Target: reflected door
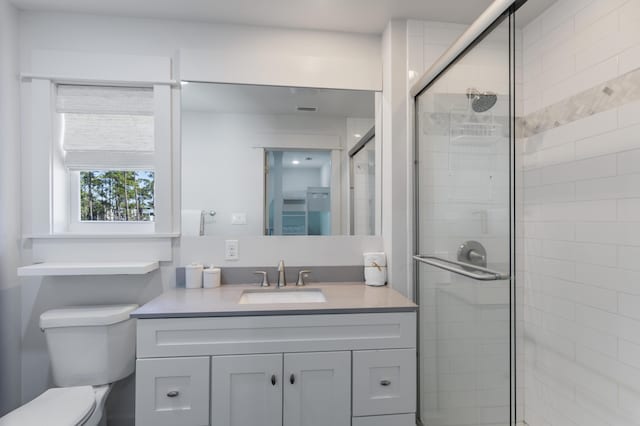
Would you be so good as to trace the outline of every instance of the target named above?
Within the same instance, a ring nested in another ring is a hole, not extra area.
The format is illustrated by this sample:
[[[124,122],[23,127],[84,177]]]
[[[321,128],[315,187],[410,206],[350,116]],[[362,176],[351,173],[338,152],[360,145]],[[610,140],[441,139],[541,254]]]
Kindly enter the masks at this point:
[[[416,165],[417,250],[429,263],[417,262],[416,297],[420,306],[419,412],[422,424],[430,426],[483,425],[510,425],[512,415],[511,313],[512,283],[509,278],[512,265],[512,216],[511,139],[512,105],[510,40],[511,32],[508,16],[416,98]]]

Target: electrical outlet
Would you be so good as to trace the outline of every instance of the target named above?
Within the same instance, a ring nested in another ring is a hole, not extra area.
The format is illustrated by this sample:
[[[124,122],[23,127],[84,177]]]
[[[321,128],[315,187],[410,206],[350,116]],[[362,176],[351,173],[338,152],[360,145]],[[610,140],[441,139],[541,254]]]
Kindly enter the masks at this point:
[[[225,259],[228,260],[239,260],[238,240],[225,240]]]

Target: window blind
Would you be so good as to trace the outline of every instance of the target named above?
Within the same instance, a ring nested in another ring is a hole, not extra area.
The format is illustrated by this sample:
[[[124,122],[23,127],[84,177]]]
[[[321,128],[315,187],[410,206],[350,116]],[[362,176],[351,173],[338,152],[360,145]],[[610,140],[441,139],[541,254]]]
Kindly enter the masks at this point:
[[[154,140],[154,118],[153,114],[154,104],[153,89],[147,88],[92,86],[74,85],[58,85],[56,96],[56,112],[61,114],[62,142],[65,158],[65,164],[70,168],[80,169],[86,167],[132,168],[149,166],[153,163]]]

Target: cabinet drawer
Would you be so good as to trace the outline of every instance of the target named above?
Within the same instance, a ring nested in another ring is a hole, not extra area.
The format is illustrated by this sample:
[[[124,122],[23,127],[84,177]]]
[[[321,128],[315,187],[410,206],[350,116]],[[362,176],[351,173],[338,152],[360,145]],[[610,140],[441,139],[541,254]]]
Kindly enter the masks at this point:
[[[278,316],[144,319],[137,319],[137,358],[143,358],[274,353],[293,352],[335,351],[410,348],[416,348],[416,312],[399,312],[395,313],[343,314]]]
[[[205,426],[209,424],[209,357],[190,357],[184,358],[145,359],[136,361],[136,426]]]
[[[416,400],[416,349],[394,350],[353,351],[353,416],[366,416],[386,414],[409,413],[415,412]]]
[[[361,417],[353,417],[352,426],[416,426],[416,418],[414,413],[409,414],[389,415]]]

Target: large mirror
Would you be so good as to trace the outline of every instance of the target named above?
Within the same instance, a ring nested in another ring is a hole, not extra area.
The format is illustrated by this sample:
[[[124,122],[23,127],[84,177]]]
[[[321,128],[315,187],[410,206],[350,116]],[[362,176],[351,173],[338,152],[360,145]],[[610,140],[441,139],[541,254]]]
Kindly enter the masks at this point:
[[[374,235],[379,228],[380,146],[376,136],[376,92],[189,82],[182,82],[182,235],[227,235],[231,236],[286,235]]]

